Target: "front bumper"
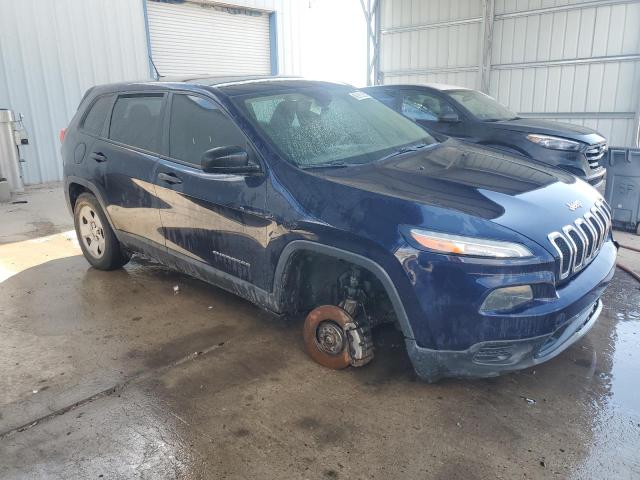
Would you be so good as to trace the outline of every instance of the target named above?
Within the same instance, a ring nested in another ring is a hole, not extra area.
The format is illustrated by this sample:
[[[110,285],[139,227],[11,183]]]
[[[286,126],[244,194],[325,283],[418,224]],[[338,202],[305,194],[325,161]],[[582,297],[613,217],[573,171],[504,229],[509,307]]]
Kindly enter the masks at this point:
[[[430,382],[434,382],[443,377],[493,377],[508,372],[527,368],[549,360],[558,355],[585,335],[595,324],[602,310],[602,300],[598,300],[593,304],[566,322],[552,333],[536,337],[518,340],[491,341],[478,343],[463,351],[439,351],[418,346],[414,340],[406,339],[406,345],[415,370],[420,377]]]
[[[554,287],[555,294],[533,301],[530,305],[509,313],[483,314],[478,311],[485,294],[493,288],[510,285],[531,284],[546,278],[535,271],[526,272],[524,267],[507,267],[502,271],[490,271],[478,265],[466,264],[464,272],[460,263],[443,262],[429,269],[414,266],[410,271],[415,274],[417,298],[421,301],[422,314],[411,316],[413,335],[407,335],[405,341],[410,358],[419,376],[431,382],[443,377],[456,376],[489,377],[539,364],[556,356],[586,333],[596,321],[601,309],[600,299],[615,272],[616,248],[612,241],[606,241],[596,258],[583,270],[566,282]]]

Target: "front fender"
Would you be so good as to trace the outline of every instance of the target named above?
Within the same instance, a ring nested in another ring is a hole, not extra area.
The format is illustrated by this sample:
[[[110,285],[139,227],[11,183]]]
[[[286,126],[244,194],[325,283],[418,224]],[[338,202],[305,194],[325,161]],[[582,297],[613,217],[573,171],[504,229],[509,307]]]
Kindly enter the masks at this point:
[[[381,282],[388,295],[405,338],[414,339],[413,329],[406,311],[404,303],[393,280],[385,268],[375,261],[357,253],[328,245],[306,240],[293,240],[285,246],[278,261],[274,276],[273,295],[279,304],[283,304],[285,296],[283,280],[293,255],[298,252],[304,251],[322,254],[352,263],[368,270]]]

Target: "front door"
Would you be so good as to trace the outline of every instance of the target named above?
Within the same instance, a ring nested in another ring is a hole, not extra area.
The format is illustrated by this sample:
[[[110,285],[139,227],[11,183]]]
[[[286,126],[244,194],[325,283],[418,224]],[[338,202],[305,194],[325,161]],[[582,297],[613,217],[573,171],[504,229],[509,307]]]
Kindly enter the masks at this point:
[[[463,119],[453,106],[443,98],[438,95],[427,92],[416,90],[402,90],[400,94],[400,110],[402,114],[429,130],[453,137],[464,137],[469,136],[464,124]]]
[[[267,224],[264,214],[266,203],[266,183],[264,175],[217,174],[204,172],[200,167],[202,155],[208,150],[222,146],[240,146],[246,149],[253,161],[258,162],[256,155],[242,131],[238,128],[212,99],[191,94],[173,93],[171,101],[170,113],[165,132],[167,157],[160,161],[155,180],[164,235],[169,252],[188,261],[204,264],[243,280],[258,284],[265,253]]]

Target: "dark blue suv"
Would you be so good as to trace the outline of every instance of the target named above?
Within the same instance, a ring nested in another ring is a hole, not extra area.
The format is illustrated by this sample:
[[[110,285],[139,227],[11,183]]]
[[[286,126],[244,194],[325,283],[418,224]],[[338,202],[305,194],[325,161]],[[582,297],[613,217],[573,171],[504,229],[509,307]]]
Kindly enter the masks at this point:
[[[440,84],[395,85],[368,87],[363,90],[434,134],[442,134],[504,151],[568,171],[596,187],[603,183],[605,171],[600,162],[608,150],[606,140],[594,130],[584,126],[541,119],[520,117],[484,93],[466,88]]]
[[[401,331],[418,375],[432,381],[444,376],[490,376],[540,363],[558,354],[591,329],[601,310],[601,296],[614,271],[616,251],[610,232],[611,214],[600,194],[586,183],[560,171],[546,169],[507,154],[450,139],[439,144],[421,128],[363,92],[346,85],[278,78],[201,78],[170,82],[127,83],[95,87],[88,91],[62,139],[66,193],[84,255],[94,267],[107,270],[122,267],[134,251],[152,257],[166,265],[219,286],[277,314],[308,313],[303,327],[304,341],[311,358],[330,368],[364,365],[373,358],[373,337],[379,324],[392,323]]]

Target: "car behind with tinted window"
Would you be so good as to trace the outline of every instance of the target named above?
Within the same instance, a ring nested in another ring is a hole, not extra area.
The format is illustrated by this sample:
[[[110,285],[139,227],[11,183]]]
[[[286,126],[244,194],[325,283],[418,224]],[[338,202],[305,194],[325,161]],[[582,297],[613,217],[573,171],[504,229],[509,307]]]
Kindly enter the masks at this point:
[[[605,171],[600,162],[608,149],[606,139],[594,130],[583,126],[534,118],[521,118],[486,94],[475,90],[443,84],[426,84],[422,85],[396,85],[368,87],[363,90],[433,133],[438,133],[524,156],[537,162],[564,169],[596,187],[603,182]]]
[[[611,215],[601,195],[586,183],[560,171],[549,170],[502,152],[451,139],[440,143],[415,124],[352,86],[287,78],[199,78],[176,81],[127,83],[94,87],[86,94],[64,135],[62,146],[66,195],[84,256],[96,268],[107,270],[123,267],[135,251],[238,295],[275,314],[306,313],[302,338],[312,359],[334,369],[364,365],[374,357],[373,340],[379,325],[392,324],[401,332],[414,367],[421,377],[432,381],[444,376],[491,376],[543,362],[560,353],[592,328],[602,308],[600,297],[614,272],[616,250],[611,235]]]

